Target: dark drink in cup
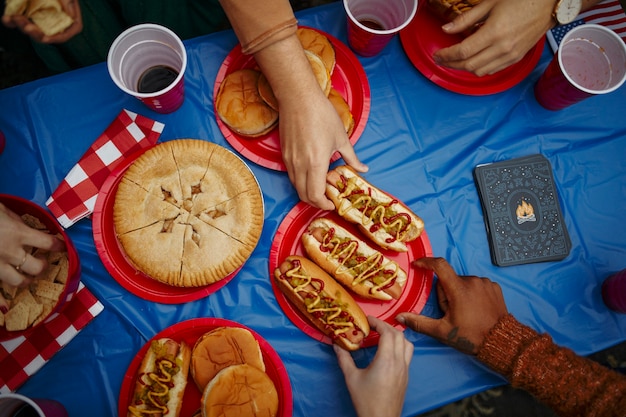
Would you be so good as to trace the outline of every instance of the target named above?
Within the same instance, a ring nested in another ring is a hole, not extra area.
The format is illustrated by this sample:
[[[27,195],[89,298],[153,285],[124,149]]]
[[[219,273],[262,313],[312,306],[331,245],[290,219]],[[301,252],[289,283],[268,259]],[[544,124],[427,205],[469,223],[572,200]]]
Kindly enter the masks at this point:
[[[141,93],[153,93],[166,88],[178,77],[179,72],[172,68],[164,65],[158,65],[150,68],[143,73],[139,78],[137,89]]]

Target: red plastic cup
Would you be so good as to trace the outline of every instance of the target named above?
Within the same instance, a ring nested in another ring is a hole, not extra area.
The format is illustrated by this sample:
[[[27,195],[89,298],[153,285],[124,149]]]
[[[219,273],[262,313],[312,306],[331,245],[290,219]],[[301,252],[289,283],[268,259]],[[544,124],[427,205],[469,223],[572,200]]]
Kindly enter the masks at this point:
[[[54,400],[42,399],[31,399],[18,393],[7,393],[5,394],[0,394],[0,417],[27,417],[35,415],[41,417],[68,417],[68,413],[62,404]]]
[[[184,101],[184,74],[187,63],[187,56],[185,48],[180,38],[168,28],[154,24],[140,24],[127,29],[116,38],[110,47],[107,59],[107,64],[110,76],[118,87],[126,93],[139,99],[149,108],[160,113],[170,113],[178,109]]]
[[[602,285],[602,295],[604,303],[611,309],[622,313],[626,313],[626,269],[623,270],[612,275],[605,280]]]
[[[605,26],[594,24],[585,24],[576,27],[569,31],[562,40],[557,52],[536,84],[534,90],[537,101],[545,108],[551,110],[560,110],[595,95],[606,94],[616,90],[626,81],[626,44],[615,32]]]
[[[411,22],[416,13],[418,4],[418,0],[342,0],[347,15],[348,41],[351,48],[358,54],[365,57],[372,57],[382,51],[392,38]]]

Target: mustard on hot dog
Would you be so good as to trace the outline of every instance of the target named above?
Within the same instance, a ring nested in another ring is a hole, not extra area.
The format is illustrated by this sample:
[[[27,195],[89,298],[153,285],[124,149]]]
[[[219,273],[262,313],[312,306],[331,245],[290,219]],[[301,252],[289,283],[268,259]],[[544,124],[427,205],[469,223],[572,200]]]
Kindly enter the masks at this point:
[[[384,300],[398,299],[407,280],[407,274],[396,262],[389,259],[376,249],[367,245],[364,241],[330,219],[326,218],[319,218],[312,221],[307,230],[302,236],[302,242],[307,254],[314,262],[331,275],[344,286],[359,295],[366,298]]]
[[[347,350],[357,350],[370,330],[366,316],[360,307],[348,292],[316,264],[306,258],[294,255],[286,258],[274,272],[274,277],[278,286],[292,304],[316,327],[323,333],[328,336],[337,344]]]
[[[327,173],[326,195],[335,205],[337,213],[345,219],[358,225],[361,231],[370,239],[382,248],[405,253],[408,249],[405,243],[418,239],[424,228],[423,220],[397,199],[393,198],[368,182],[348,166],[340,166]]]

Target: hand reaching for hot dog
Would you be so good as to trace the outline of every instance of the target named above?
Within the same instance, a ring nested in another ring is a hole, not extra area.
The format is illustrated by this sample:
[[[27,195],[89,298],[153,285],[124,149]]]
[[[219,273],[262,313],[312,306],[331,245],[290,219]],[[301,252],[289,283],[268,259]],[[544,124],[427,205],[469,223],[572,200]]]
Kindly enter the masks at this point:
[[[507,314],[507,309],[500,286],[487,278],[480,278],[473,276],[458,276],[445,259],[441,258],[424,258],[413,261],[413,266],[419,267],[434,271],[438,278],[436,289],[439,305],[444,314],[443,318],[435,319],[421,315],[407,312],[399,314],[396,319],[413,330],[430,336],[465,353],[476,354],[485,336],[489,331],[501,318]]]
[[[359,172],[366,172],[368,168],[358,158],[348,138],[344,125],[332,104],[320,89],[305,55],[301,44],[296,34],[269,46],[256,53],[255,58],[271,85],[279,104],[280,111],[279,128],[282,157],[288,172],[290,180],[296,189],[301,200],[324,210],[332,210],[334,206],[325,195],[326,174],[329,168],[329,162],[334,152],[339,152],[346,163]]]
[[[412,344],[405,339],[403,333],[380,319],[368,315],[370,327],[378,332],[380,337],[376,354],[373,361],[367,368],[359,369],[349,353],[338,346],[334,345],[339,365],[344,374],[347,386],[357,413],[361,417],[389,417],[400,416],[408,383],[408,370],[412,357],[414,348]]]

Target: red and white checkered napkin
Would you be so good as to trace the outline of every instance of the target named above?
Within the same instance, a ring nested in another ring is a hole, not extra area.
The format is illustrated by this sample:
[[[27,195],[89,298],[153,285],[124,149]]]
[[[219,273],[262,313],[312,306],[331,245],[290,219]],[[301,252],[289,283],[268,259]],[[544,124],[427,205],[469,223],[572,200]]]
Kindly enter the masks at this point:
[[[127,110],[123,110],[89,149],[72,169],[46,202],[47,206],[63,227],[68,228],[76,222],[92,213],[99,190],[109,175],[124,158],[141,149],[155,144],[163,130],[164,124],[150,119]]]
[[[77,291],[56,317],[50,319],[25,337],[21,336],[4,342],[0,342],[0,393],[12,392],[21,386],[24,382],[44,365],[50,358],[70,341],[82,329],[103,310],[104,306],[100,302],[81,282]]]

